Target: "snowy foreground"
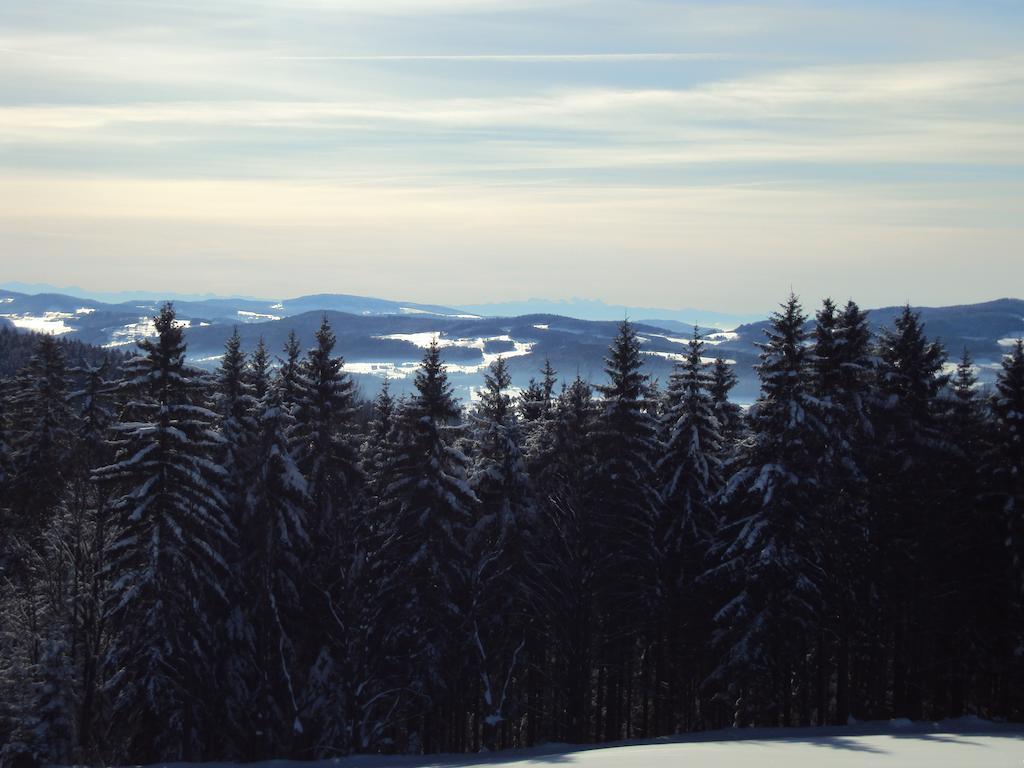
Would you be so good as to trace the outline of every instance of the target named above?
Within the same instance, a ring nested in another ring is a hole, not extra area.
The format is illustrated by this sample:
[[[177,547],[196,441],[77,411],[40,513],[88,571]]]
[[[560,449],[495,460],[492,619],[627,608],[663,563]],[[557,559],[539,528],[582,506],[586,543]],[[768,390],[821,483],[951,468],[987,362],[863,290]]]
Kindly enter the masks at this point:
[[[842,728],[786,729],[749,729],[738,731],[721,731],[611,746],[580,747],[555,745],[483,755],[409,756],[358,756],[314,763],[271,762],[260,764],[266,768],[434,768],[519,767],[555,765],[583,768],[741,768],[773,766],[788,768],[816,768],[820,766],[875,766],[879,768],[997,768],[1024,765],[1024,725],[998,725],[971,718],[950,721],[912,724],[908,721],[863,724]]]

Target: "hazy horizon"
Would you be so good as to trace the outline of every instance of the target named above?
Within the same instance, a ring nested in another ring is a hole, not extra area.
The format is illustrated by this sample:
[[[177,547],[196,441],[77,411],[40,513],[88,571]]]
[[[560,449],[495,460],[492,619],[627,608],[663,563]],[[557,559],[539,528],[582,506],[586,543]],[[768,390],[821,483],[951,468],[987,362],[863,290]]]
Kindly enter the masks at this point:
[[[303,0],[141,2],[56,0],[45,5],[9,4],[0,10],[0,266],[3,280],[74,285],[110,292],[129,289],[280,297],[332,292],[450,305],[579,296],[616,305],[696,308],[738,313],[770,311],[791,289],[808,300],[855,297],[863,306],[960,304],[993,299],[1024,283],[1024,112],[1024,5],[994,0],[986,2],[745,3],[576,0],[555,5],[532,0]]]

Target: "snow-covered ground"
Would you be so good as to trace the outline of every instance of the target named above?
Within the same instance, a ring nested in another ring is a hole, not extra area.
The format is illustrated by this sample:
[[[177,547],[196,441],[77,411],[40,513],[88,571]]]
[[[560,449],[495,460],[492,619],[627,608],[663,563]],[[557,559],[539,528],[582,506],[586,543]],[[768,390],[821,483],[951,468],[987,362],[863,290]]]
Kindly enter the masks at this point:
[[[277,761],[262,764],[268,768],[386,768],[537,768],[556,765],[577,768],[761,768],[768,765],[783,768],[838,768],[870,766],[881,768],[1005,768],[1024,765],[1024,725],[1002,726],[970,718],[942,723],[920,724],[898,721],[888,724],[869,723],[843,728],[789,729],[751,729],[715,732],[612,746],[574,747],[559,745],[481,755],[415,756],[358,756],[315,763],[292,763]]]

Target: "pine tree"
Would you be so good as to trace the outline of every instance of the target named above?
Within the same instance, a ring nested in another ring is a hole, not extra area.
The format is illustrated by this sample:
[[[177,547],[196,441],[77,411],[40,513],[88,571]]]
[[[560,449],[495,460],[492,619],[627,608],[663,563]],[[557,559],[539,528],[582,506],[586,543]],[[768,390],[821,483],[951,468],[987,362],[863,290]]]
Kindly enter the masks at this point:
[[[992,407],[996,421],[996,434],[993,461],[993,477],[1001,511],[1009,530],[1008,540],[1022,598],[1024,598],[1024,341],[1017,339],[1008,355],[1004,355],[992,402]]]
[[[549,359],[545,359],[544,368],[540,371],[543,377],[541,381],[531,378],[526,389],[519,395],[519,407],[521,415],[524,421],[531,422],[549,417],[553,402],[554,388],[557,382],[557,371],[552,367]]]
[[[9,397],[8,392],[8,382],[0,379],[0,522],[6,525],[6,509],[10,502],[8,487],[13,478],[14,470],[14,459],[10,439],[8,408]],[[0,547],[0,559],[3,555],[1,546]]]
[[[316,336],[317,345],[310,350],[299,368],[296,419],[291,434],[297,463],[308,481],[313,510],[310,522],[312,532],[332,537],[335,530],[345,531],[353,523],[351,506],[360,492],[361,475],[354,443],[355,385],[344,369],[344,359],[333,354],[336,338],[325,315]],[[282,368],[281,389],[283,400],[286,396],[289,383]]]
[[[284,407],[290,410],[297,408],[300,397],[300,379],[302,362],[301,357],[301,346],[299,340],[294,331],[290,331],[283,351],[285,355],[284,359],[279,358],[278,379],[282,403]]]
[[[127,363],[125,387],[133,393],[125,415],[115,429],[124,436],[118,462],[96,470],[96,477],[123,490],[115,505],[118,535],[108,551],[112,583],[108,600],[108,620],[113,632],[105,662],[115,735],[121,759],[143,762],[197,758],[204,753],[209,729],[212,699],[217,695],[208,685],[215,676],[218,637],[224,610],[227,564],[221,553],[230,550],[235,537],[225,513],[225,499],[219,489],[223,471],[208,458],[215,445],[209,434],[216,415],[205,407],[194,376],[184,363],[185,345],[171,304],[166,304],[154,320],[157,339],[138,342],[141,354]]]
[[[695,327],[685,361],[678,364],[669,381],[662,418],[665,441],[658,463],[661,485],[661,496],[666,518],[671,521],[663,528],[665,537],[660,550],[682,562],[687,544],[691,547],[707,541],[716,526],[711,509],[711,500],[721,487],[722,440],[710,390],[712,382],[702,357],[704,345]],[[696,562],[691,551],[687,570],[692,575]]]
[[[592,510],[599,528],[598,556],[607,568],[600,587],[602,608],[601,628],[604,658],[606,715],[600,737],[607,740],[622,738],[630,681],[625,678],[627,662],[641,633],[648,629],[656,551],[654,528],[659,503],[654,465],[657,453],[657,426],[649,396],[648,377],[642,373],[640,341],[630,323],[623,321],[605,359],[605,373],[610,383],[596,387],[603,397],[594,431],[595,461],[592,483]]]
[[[758,369],[762,393],[750,412],[752,437],[744,443],[740,459],[722,494],[731,516],[720,532],[720,563],[709,576],[722,584],[728,599],[715,618],[718,629],[713,638],[721,659],[710,679],[733,708],[735,725],[793,723],[792,678],[802,672],[810,635],[816,631],[822,578],[820,505],[822,501],[817,470],[821,456],[826,452],[819,402],[811,393],[811,369],[805,331],[806,317],[794,295],[771,318]]]
[[[824,562],[823,601],[828,607],[821,614],[815,642],[815,705],[818,725],[828,718],[827,685],[829,659],[836,659],[837,694],[834,722],[845,725],[849,716],[850,655],[856,629],[864,630],[871,617],[854,615],[854,606],[869,590],[864,564],[877,556],[870,537],[867,516],[867,465],[865,459],[873,433],[869,404],[874,396],[874,368],[867,315],[852,300],[840,311],[830,299],[825,299],[816,317],[810,361],[813,369],[811,389],[818,399],[828,452],[821,455],[817,472],[828,507],[822,520]]]
[[[317,754],[328,745],[346,751],[352,748],[353,694],[357,674],[352,668],[360,642],[359,629],[363,624],[357,586],[365,556],[365,517],[359,514],[364,480],[359,466],[355,420],[355,384],[344,370],[344,359],[334,354],[336,339],[326,314],[316,334],[316,346],[309,350],[298,371],[295,422],[289,433],[295,461],[307,482],[310,502],[306,520],[309,537],[318,545],[310,552],[303,600],[306,612],[332,618],[320,624],[307,640],[309,672],[303,697],[308,714],[305,727],[306,742]],[[290,385],[285,377],[286,362],[281,375],[281,393],[283,399]]]
[[[724,358],[718,357],[714,362],[711,372],[710,390],[716,419],[725,445],[730,447],[741,435],[743,424],[742,408],[729,400],[729,394],[739,380],[731,366]]]
[[[362,469],[367,481],[371,500],[374,504],[378,503],[388,483],[388,477],[385,471],[388,462],[389,448],[396,422],[396,402],[390,391],[390,380],[385,378],[380,391],[374,401],[373,412],[368,435],[362,449]]]
[[[253,413],[256,403],[252,391],[246,357],[241,348],[240,336],[236,327],[226,342],[220,365],[216,373],[214,401],[218,415],[220,443],[216,456],[224,475],[221,489],[225,499],[225,511],[233,529],[241,535],[246,515],[246,498],[253,481],[255,471],[253,454],[257,440],[257,427]],[[243,574],[245,554],[241,546],[233,548],[233,557],[229,560],[230,578],[222,587],[229,597],[230,612],[225,625],[227,631],[217,658],[218,667],[217,676],[224,687],[223,705],[218,719],[224,724],[224,744],[232,744],[232,754],[242,754],[248,746],[249,729],[243,715],[252,697],[251,668],[254,649],[253,627],[247,622],[242,595],[246,587]]]
[[[883,631],[892,633],[892,714],[913,719],[923,716],[925,703],[924,668],[930,661],[932,649],[926,645],[926,638],[934,635],[936,623],[944,620],[935,604],[936,570],[942,567],[936,556],[944,526],[934,524],[932,512],[941,503],[944,490],[939,471],[951,448],[941,429],[941,416],[944,406],[939,397],[950,378],[942,372],[946,354],[940,343],[928,341],[918,315],[908,306],[896,317],[893,329],[883,329],[878,339],[877,398],[874,408],[874,447],[871,454],[870,501],[871,527],[878,547],[878,569],[871,574],[878,582],[873,586],[883,598]],[[870,702],[869,715],[885,714],[885,701]]]
[[[1014,705],[1011,691],[1020,691],[1024,675],[1024,632],[1021,628],[1024,624],[1024,340],[1018,338],[1003,359],[991,400],[991,409],[994,417],[993,444],[986,461],[987,477],[995,514],[1009,554],[1003,577],[1009,584],[1010,610],[997,615],[1005,629],[999,634],[1007,638],[998,655],[1010,661],[997,670],[1006,681],[1000,711],[1008,717],[1019,717],[1024,707],[1018,697]]]
[[[522,440],[519,424],[507,391],[512,384],[506,361],[500,356],[484,375],[485,385],[475,416],[475,449],[470,484],[480,502],[476,521],[467,540],[470,571],[472,633],[476,652],[484,707],[484,744],[489,750],[497,747],[496,728],[510,715],[509,684],[524,663],[531,601],[531,587],[537,579],[532,572],[532,541],[535,511],[522,454]]]
[[[439,344],[434,340],[428,347],[414,382],[416,393],[401,411],[396,445],[387,471],[392,480],[384,495],[382,512],[388,530],[384,548],[378,561],[383,571],[378,576],[379,591],[387,602],[381,624],[387,628],[384,640],[392,663],[398,663],[395,684],[423,698],[421,712],[422,748],[429,752],[444,746],[434,741],[430,725],[444,696],[454,690],[462,669],[461,659],[465,648],[463,635],[467,613],[467,558],[465,542],[477,500],[466,479],[469,459],[452,445],[451,427],[461,415],[441,360]]]
[[[671,728],[677,717],[672,699],[677,698],[669,687],[686,690],[698,676],[710,619],[709,604],[697,594],[696,580],[703,572],[711,539],[718,527],[713,502],[722,485],[724,448],[710,388],[713,382],[703,358],[704,345],[695,326],[686,358],[677,364],[670,378],[662,409],[661,428],[664,442],[657,465],[662,505],[656,529],[658,614],[661,618],[656,636],[655,679],[668,685],[659,686],[655,715],[661,728]],[[689,659],[688,669],[682,669],[681,659]]]
[[[247,371],[248,384],[250,385],[255,403],[262,403],[270,385],[270,366],[269,355],[263,338],[261,335],[249,359],[249,365]]]
[[[12,510],[8,528],[31,538],[41,532],[61,501],[65,482],[66,463],[70,453],[72,434],[72,414],[67,402],[67,369],[63,349],[52,335],[44,334],[39,337],[27,367],[16,379],[12,404],[14,473],[8,488]]]
[[[81,754],[87,754],[95,748],[96,734],[95,724],[100,710],[99,672],[107,636],[102,601],[108,583],[105,556],[110,542],[110,489],[94,482],[91,476],[94,470],[113,461],[116,450],[109,438],[111,426],[116,423],[116,381],[110,378],[113,372],[111,363],[105,361],[99,364],[85,363],[72,371],[78,385],[67,397],[77,411],[76,428],[68,475],[67,511],[54,533],[58,535],[51,546],[57,560],[65,559],[67,584],[63,640],[70,665],[74,667],[72,679],[75,691],[75,725]]]
[[[304,620],[301,609],[306,560],[310,545],[305,517],[308,504],[307,485],[292,456],[287,436],[292,418],[283,406],[279,386],[269,386],[257,408],[258,431],[253,456],[253,475],[247,489],[245,514],[240,534],[244,556],[242,563],[246,626],[252,629],[253,679],[248,688],[252,700],[245,705],[252,714],[251,731],[260,737],[249,745],[249,759],[267,759],[289,753],[295,736],[303,731],[300,715],[300,659]]]
[[[548,544],[538,554],[538,563],[544,577],[538,591],[552,655],[552,674],[558,681],[563,700],[555,718],[564,721],[564,730],[558,736],[574,742],[592,741],[593,733],[589,728],[591,705],[591,677],[595,652],[595,634],[598,611],[598,573],[601,567],[596,526],[590,511],[591,480],[594,463],[593,435],[597,410],[590,385],[578,376],[562,392],[554,406],[554,414],[547,429],[549,450],[535,461],[536,470],[532,478],[536,496],[542,500],[539,538]]]

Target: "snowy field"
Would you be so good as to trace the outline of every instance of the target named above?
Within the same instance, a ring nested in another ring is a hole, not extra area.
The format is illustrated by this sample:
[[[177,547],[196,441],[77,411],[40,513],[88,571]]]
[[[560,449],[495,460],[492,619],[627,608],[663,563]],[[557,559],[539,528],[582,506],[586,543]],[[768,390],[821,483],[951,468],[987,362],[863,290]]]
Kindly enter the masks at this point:
[[[437,768],[518,768],[564,766],[571,768],[761,768],[768,766],[800,768],[871,766],[878,768],[1007,768],[1024,766],[1024,725],[1001,726],[970,719],[931,724],[913,724],[897,721],[891,724],[866,724],[845,728],[787,729],[749,729],[741,731],[722,731],[612,746],[578,747],[556,745],[484,755],[461,755],[418,757],[359,756],[315,763],[293,763],[277,761],[261,764],[267,768]]]

